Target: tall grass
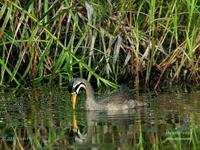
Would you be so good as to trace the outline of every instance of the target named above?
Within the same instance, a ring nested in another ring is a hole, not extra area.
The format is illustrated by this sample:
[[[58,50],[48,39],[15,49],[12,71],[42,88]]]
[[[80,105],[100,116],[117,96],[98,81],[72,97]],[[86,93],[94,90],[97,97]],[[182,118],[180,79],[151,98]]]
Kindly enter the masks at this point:
[[[61,85],[74,77],[78,76],[97,79],[98,85],[104,84],[115,87],[121,82],[132,80],[136,89],[140,86],[156,89],[161,86],[165,86],[175,83],[189,82],[198,83],[200,79],[199,74],[199,13],[200,9],[199,2],[195,0],[184,0],[180,2],[176,0],[172,1],[157,1],[153,0],[147,1],[143,0],[139,1],[134,1],[121,0],[116,2],[111,0],[103,1],[91,0],[93,1],[46,1],[17,1],[3,0],[0,4],[0,47],[1,51],[0,56],[0,69],[1,73],[0,80],[0,86],[6,86],[11,85],[18,86],[26,84],[40,83],[45,82],[51,83],[55,82]]]

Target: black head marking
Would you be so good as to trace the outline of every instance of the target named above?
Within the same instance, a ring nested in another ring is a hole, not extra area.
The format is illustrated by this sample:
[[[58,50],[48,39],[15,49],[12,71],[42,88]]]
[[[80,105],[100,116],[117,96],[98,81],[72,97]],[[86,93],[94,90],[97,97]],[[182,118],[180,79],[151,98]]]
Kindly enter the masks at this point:
[[[68,89],[69,93],[73,93],[74,92],[73,85],[73,81],[70,81],[69,84]]]

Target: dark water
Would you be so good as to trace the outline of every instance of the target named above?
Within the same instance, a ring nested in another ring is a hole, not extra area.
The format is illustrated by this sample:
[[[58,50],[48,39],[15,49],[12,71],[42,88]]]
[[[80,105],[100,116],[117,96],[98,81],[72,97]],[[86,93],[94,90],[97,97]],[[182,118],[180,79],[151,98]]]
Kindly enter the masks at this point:
[[[72,111],[70,99],[68,94],[65,89],[56,88],[52,89],[44,89],[39,89],[20,91],[14,94],[6,92],[7,93],[0,93],[0,149],[107,149],[115,149],[119,150],[130,149],[186,149],[190,148],[195,149],[200,145],[199,137],[200,133],[199,125],[200,101],[200,93],[185,94],[170,93],[163,93],[153,97],[151,94],[144,94],[139,98],[144,100],[151,105],[148,107],[126,111],[101,112],[95,111],[87,112],[82,109],[84,102],[84,96],[79,97],[78,107],[75,112]]]

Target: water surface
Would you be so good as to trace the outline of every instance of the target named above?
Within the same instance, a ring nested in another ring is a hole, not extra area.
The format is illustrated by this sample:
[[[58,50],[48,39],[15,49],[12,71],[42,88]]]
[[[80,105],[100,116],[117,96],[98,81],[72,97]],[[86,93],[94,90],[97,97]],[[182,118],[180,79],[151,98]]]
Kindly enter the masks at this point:
[[[162,93],[157,96],[152,96],[150,93],[144,94],[139,98],[151,104],[148,107],[140,108],[127,111],[120,111],[106,112],[92,111],[88,112],[83,110],[84,101],[85,99],[84,95],[79,96],[78,106],[76,111],[72,111],[69,95],[66,91],[66,89],[58,88],[39,88],[41,89],[24,90],[13,94],[9,92],[5,92],[0,93],[0,149],[129,149],[138,148],[151,149],[155,148],[168,149],[174,148],[183,149],[194,148],[199,145],[199,118],[198,118],[200,111],[200,93],[196,92],[191,94],[187,93]]]

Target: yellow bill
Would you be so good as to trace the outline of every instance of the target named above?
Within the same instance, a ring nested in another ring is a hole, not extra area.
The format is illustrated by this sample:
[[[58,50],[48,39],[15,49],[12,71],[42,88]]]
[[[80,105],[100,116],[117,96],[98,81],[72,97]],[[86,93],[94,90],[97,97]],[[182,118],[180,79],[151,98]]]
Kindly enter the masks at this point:
[[[71,93],[71,99],[73,110],[75,109],[77,96],[76,92],[72,92],[74,93]]]
[[[78,127],[77,123],[76,116],[74,113],[73,115],[72,128],[74,132],[77,132]]]

